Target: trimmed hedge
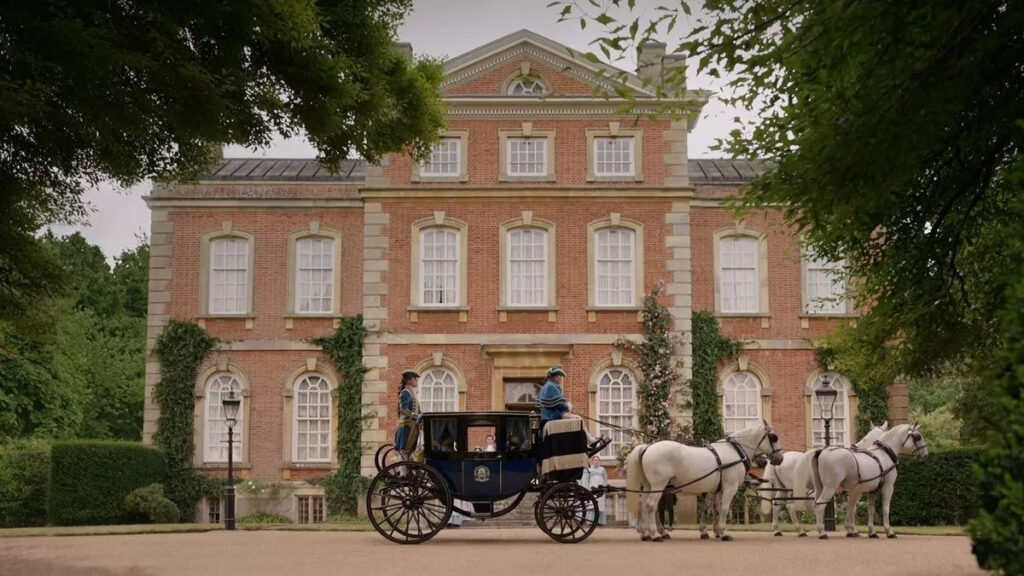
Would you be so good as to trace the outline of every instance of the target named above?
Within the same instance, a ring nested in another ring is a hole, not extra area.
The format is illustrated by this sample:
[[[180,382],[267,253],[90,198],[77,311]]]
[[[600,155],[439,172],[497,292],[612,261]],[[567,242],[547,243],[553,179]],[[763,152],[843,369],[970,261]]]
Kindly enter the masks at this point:
[[[6,445],[0,446],[0,527],[44,526],[48,518],[46,507],[50,468],[50,443],[38,441],[21,441]]]
[[[892,525],[964,525],[975,515],[980,494],[977,480],[973,471],[973,466],[979,453],[979,448],[959,448],[954,450],[932,451],[925,460],[918,460],[911,457],[902,457],[890,510],[890,519]]]
[[[163,452],[153,447],[139,443],[106,441],[70,441],[54,443],[52,448],[48,506],[50,524],[56,525],[98,525],[123,523],[129,520],[125,504],[126,497],[136,489],[163,482],[166,475],[166,466]]]

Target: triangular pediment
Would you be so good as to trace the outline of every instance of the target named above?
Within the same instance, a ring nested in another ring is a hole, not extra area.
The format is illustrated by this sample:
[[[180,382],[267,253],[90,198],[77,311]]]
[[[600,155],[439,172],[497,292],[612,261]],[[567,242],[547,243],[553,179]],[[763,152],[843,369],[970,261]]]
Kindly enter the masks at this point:
[[[441,87],[446,97],[499,95],[503,81],[514,75],[525,63],[532,73],[551,85],[549,91],[553,94],[572,96],[590,95],[596,90],[614,95],[616,86],[620,82],[630,88],[637,97],[653,96],[652,90],[643,87],[642,82],[636,75],[611,66],[590,61],[580,52],[528,30],[520,30],[443,62],[446,78]]]

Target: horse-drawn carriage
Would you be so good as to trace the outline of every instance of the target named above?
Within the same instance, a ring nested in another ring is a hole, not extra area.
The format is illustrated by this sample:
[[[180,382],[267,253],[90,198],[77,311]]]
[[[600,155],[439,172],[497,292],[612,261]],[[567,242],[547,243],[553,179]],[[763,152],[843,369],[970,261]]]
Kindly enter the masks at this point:
[[[536,413],[510,412],[427,413],[422,416],[423,461],[405,460],[389,463],[389,455],[398,453],[389,445],[382,446],[375,457],[378,473],[369,486],[366,502],[368,516],[376,530],[391,541],[406,544],[422,543],[430,539],[446,526],[453,512],[477,519],[497,518],[514,510],[529,492],[539,494],[533,510],[539,528],[555,540],[566,543],[582,542],[597,526],[598,504],[594,494],[577,483],[587,462],[587,445],[581,421],[570,419],[549,422],[542,432]],[[494,451],[470,450],[470,441],[479,441],[485,433],[494,437]],[[456,500],[468,503],[468,507],[456,506]]]

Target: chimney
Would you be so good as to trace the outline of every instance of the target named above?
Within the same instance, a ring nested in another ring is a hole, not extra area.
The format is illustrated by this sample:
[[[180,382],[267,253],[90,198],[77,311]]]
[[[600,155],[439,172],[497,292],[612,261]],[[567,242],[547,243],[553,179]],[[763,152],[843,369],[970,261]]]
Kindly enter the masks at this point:
[[[641,79],[649,84],[654,85],[659,84],[662,70],[662,62],[665,57],[666,45],[660,42],[652,40],[648,40],[637,46],[637,73]]]
[[[405,42],[395,42],[394,45],[395,50],[401,54],[405,55],[408,60],[413,61],[413,51],[411,43]]]

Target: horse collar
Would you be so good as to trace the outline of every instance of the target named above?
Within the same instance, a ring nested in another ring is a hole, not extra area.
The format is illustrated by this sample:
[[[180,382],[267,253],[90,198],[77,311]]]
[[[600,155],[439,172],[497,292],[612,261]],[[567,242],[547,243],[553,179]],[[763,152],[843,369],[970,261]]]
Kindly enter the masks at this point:
[[[898,465],[899,460],[898,457],[892,449],[887,445],[879,441],[875,441],[875,445],[879,447],[889,456],[893,463],[893,467],[899,466]]]
[[[732,438],[727,435],[726,439],[732,446],[737,452],[745,469],[745,473],[749,472],[751,468],[751,464],[748,456],[745,450],[742,445]]]

